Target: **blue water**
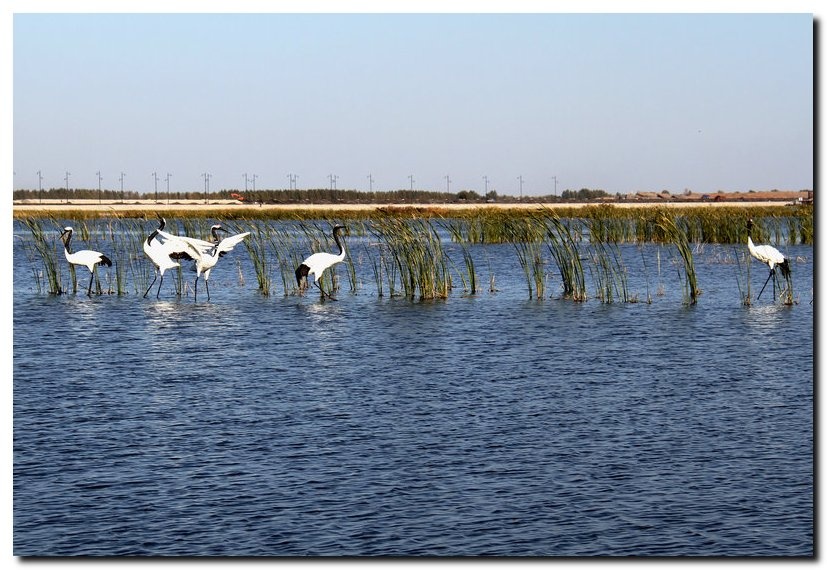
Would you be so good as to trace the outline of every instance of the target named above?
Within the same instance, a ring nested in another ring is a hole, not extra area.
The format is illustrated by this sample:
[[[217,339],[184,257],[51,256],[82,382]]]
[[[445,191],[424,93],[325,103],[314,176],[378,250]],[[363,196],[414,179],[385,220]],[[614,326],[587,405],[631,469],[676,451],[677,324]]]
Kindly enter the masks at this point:
[[[14,554],[20,556],[122,555],[365,556],[813,556],[813,249],[791,246],[797,305],[781,306],[767,293],[750,307],[740,305],[732,267],[712,248],[696,255],[702,296],[694,307],[682,303],[679,280],[664,271],[665,293],[656,296],[656,277],[650,275],[652,303],[575,303],[553,297],[530,300],[512,247],[492,246],[475,254],[485,288],[474,296],[454,290],[447,300],[422,302],[378,296],[368,283],[353,294],[343,287],[335,301],[320,302],[318,294],[261,296],[244,249],[233,252],[242,273],[233,264],[213,270],[210,301],[174,296],[171,278],[159,300],[134,294],[85,296],[86,273],[77,273],[82,293],[51,296],[34,287],[29,259],[15,248],[14,301]],[[766,272],[752,265],[753,296]],[[494,271],[498,292],[487,291],[488,271]],[[632,286],[646,300],[645,284]]]

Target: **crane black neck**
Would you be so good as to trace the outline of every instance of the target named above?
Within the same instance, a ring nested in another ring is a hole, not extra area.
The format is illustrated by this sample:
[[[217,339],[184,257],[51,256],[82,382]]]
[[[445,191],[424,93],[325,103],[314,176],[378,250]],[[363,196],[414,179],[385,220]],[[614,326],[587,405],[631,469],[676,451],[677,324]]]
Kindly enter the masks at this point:
[[[67,252],[72,253],[70,250],[70,243],[72,236],[72,232],[70,231],[66,231],[68,232],[63,233],[61,237],[63,241],[64,245],[65,248]]]
[[[344,251],[344,246],[342,242],[340,240],[339,234],[342,230],[342,228],[338,227],[333,229],[333,236],[336,244],[339,248],[339,254],[341,255]]]

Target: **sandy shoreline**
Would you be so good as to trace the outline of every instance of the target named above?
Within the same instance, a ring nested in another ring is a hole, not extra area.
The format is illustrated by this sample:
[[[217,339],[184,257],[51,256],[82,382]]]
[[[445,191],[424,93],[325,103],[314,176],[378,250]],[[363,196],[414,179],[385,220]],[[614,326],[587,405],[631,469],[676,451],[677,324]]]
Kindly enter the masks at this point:
[[[211,201],[207,204],[199,200],[177,200],[169,203],[152,200],[134,200],[123,203],[118,201],[74,200],[69,203],[57,200],[22,200],[13,202],[13,213],[22,212],[28,213],[76,210],[90,212],[94,211],[120,213],[155,211],[205,211],[236,209],[240,212],[247,210],[275,210],[279,211],[300,210],[313,210],[370,211],[389,208],[398,209],[432,209],[455,210],[495,209],[576,208],[599,205],[595,203],[508,203],[468,204],[446,203],[412,204],[274,204],[247,204],[232,200],[219,200]],[[690,207],[712,208],[721,207],[784,207],[790,205],[791,201],[783,200],[775,201],[727,201],[647,202],[633,201],[609,203],[613,207],[623,208],[650,207],[685,208]]]

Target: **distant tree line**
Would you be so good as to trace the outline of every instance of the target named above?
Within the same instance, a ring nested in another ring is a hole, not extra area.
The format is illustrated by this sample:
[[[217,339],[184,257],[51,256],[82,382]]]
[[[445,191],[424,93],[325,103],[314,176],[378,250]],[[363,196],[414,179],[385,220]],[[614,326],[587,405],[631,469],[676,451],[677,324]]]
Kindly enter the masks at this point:
[[[126,190],[122,192],[114,190],[50,188],[41,190],[19,189],[13,191],[13,200],[36,200],[41,199],[67,201],[78,200],[94,200],[122,202],[157,198],[164,202],[179,200],[221,200],[240,199],[245,202],[267,204],[355,204],[430,203],[488,203],[492,202],[513,203],[559,202],[564,201],[584,201],[607,196],[606,191],[585,189],[576,191],[566,190],[561,195],[529,196],[522,198],[499,194],[495,190],[482,195],[473,190],[462,190],[456,193],[421,190],[402,190],[374,191],[342,190],[325,188],[311,189],[288,189],[245,191],[234,189],[223,189],[207,194],[203,191],[187,192],[154,192],[142,193]]]
[[[577,191],[569,190],[562,191],[561,199],[569,201],[573,200],[576,201],[585,201],[610,196],[607,192],[598,189],[594,190],[583,188]]]

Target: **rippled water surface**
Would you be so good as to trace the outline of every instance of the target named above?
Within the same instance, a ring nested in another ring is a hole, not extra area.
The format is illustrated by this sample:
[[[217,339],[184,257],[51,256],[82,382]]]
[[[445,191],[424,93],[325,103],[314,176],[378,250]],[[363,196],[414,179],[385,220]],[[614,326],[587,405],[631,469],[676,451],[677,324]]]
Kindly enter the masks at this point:
[[[530,301],[511,247],[491,247],[478,263],[484,281],[495,271],[498,292],[454,293],[445,301],[419,302],[378,296],[368,285],[353,294],[344,288],[336,301],[321,302],[317,294],[260,296],[244,249],[233,252],[239,263],[213,270],[210,301],[175,296],[167,282],[160,300],[135,295],[47,295],[31,284],[30,261],[16,249],[14,285],[14,554],[19,555],[363,555],[448,555],[569,556],[659,555],[811,556],[813,552],[813,250],[793,247],[797,305],[775,305],[767,291],[751,308],[740,305],[732,267],[700,254],[696,260],[703,294],[696,306],[685,306],[674,282],[648,303],[575,303],[557,298]],[[761,287],[764,271],[753,264],[753,287]]]

